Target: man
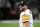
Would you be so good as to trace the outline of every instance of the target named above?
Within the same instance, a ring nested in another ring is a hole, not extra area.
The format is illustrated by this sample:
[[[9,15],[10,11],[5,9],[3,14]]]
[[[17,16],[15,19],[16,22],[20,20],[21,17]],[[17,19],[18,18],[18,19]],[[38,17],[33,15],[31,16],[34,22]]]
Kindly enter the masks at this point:
[[[22,1],[20,5],[20,10],[22,11],[20,15],[19,23],[20,27],[33,27],[33,21],[32,12],[28,9],[26,8],[28,8],[28,4],[27,3]]]

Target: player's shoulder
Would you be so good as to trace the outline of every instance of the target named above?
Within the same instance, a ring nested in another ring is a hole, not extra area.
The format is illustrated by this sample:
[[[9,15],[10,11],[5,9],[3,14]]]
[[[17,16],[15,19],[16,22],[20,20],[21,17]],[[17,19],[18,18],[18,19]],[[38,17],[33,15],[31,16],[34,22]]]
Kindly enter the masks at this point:
[[[31,15],[32,11],[29,9],[28,10],[28,11]]]
[[[27,9],[26,14],[32,14],[31,10],[29,9]]]

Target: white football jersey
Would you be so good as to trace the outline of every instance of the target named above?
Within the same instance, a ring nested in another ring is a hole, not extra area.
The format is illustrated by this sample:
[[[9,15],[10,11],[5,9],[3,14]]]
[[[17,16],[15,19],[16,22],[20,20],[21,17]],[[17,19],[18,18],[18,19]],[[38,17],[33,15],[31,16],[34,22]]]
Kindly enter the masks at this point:
[[[28,27],[33,27],[33,21],[32,12],[28,9],[26,10],[22,12],[21,11],[19,22],[20,27],[24,27],[24,26],[23,22],[28,21],[29,23],[28,22]]]

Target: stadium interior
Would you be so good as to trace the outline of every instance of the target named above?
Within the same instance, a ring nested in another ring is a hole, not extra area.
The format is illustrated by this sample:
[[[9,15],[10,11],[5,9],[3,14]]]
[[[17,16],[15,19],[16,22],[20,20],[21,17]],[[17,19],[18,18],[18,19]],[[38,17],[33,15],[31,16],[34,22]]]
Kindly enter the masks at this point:
[[[19,19],[19,16],[21,11],[19,9],[19,5],[17,4],[23,0],[0,0],[0,14],[1,12],[0,20],[10,20],[15,19]],[[40,0],[24,0],[29,3],[29,9],[32,11],[33,15],[33,19],[35,19],[39,20],[40,18]]]
[[[18,4],[22,1],[23,1],[23,0],[5,0],[0,0],[0,27],[19,27],[19,23],[18,22],[20,16],[21,10],[20,12],[19,5]],[[40,27],[40,0],[24,0],[24,1],[29,2],[27,3],[29,4],[28,8],[32,11],[34,23],[33,26],[36,27]]]

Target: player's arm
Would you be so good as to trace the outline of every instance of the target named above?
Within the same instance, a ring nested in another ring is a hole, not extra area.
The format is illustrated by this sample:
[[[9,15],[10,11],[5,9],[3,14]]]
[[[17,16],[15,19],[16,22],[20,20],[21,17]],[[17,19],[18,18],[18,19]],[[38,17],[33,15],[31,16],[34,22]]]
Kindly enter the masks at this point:
[[[28,21],[24,22],[23,21],[24,27],[28,27]]]

